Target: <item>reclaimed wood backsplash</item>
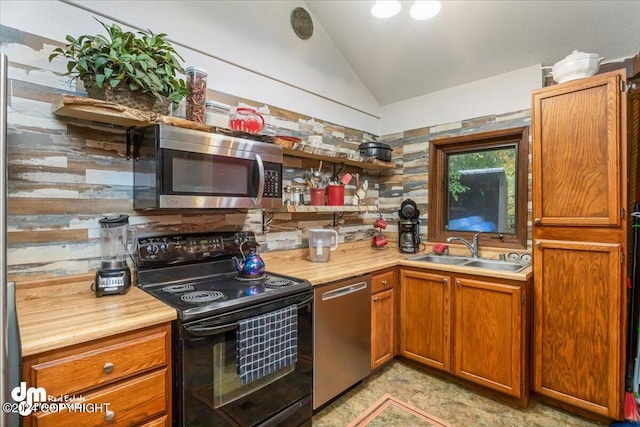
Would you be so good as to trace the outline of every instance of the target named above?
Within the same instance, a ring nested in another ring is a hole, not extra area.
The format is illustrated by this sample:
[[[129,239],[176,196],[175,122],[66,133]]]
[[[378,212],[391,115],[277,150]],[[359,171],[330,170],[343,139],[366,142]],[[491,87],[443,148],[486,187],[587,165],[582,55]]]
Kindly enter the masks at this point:
[[[8,272],[11,278],[65,275],[88,272],[98,267],[100,254],[98,220],[106,215],[127,214],[139,234],[208,231],[250,230],[255,232],[265,251],[302,248],[307,245],[305,228],[332,226],[333,214],[297,213],[274,213],[268,232],[262,231],[263,215],[261,210],[237,211],[134,211],[132,202],[133,164],[125,155],[125,128],[75,119],[63,119],[52,114],[51,105],[60,93],[85,95],[69,78],[54,70],[47,59],[52,50],[64,44],[2,25],[0,33],[2,47],[9,57],[8,160],[9,164],[8,235]],[[421,210],[422,233],[426,236],[428,164],[428,144],[431,137],[529,125],[530,110],[411,130],[393,135],[378,136],[272,106],[209,89],[206,97],[233,106],[249,106],[260,110],[267,122],[264,134],[304,137],[321,134],[323,143],[356,150],[360,142],[375,140],[387,142],[392,146],[396,169],[370,172],[347,166],[345,172],[360,173],[360,178],[370,180],[365,205],[375,206],[390,224],[385,233],[391,238],[397,237],[397,211],[403,199],[412,198]],[[341,241],[369,240],[374,232],[372,224],[378,214],[374,212],[360,213],[352,212],[341,217],[338,228]],[[318,161],[285,156],[284,185],[304,187],[303,172],[310,167],[318,168]],[[345,188],[347,204],[356,190],[353,182]],[[334,165],[324,163],[323,169],[329,172]]]

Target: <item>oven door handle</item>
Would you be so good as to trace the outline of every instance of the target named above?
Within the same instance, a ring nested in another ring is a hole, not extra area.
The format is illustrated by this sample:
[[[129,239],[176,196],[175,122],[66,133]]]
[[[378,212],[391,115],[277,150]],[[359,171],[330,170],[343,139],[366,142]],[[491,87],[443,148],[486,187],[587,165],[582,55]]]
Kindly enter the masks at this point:
[[[185,331],[190,335],[196,337],[203,337],[210,336],[234,330],[238,327],[237,321],[236,323],[218,326],[213,327],[199,326],[186,326]]]
[[[196,325],[192,326],[185,326],[184,328],[187,333],[192,336],[197,337],[203,337],[210,336],[226,332],[232,331],[238,328],[238,321],[233,323],[228,324],[213,326],[200,326]],[[310,297],[299,303],[296,305],[299,309],[307,305],[313,301],[313,294]]]

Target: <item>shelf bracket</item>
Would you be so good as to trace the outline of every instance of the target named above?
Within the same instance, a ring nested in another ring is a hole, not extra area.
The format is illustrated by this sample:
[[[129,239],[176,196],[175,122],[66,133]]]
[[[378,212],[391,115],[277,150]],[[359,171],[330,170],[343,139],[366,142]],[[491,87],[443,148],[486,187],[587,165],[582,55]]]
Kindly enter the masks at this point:
[[[272,219],[273,221],[274,214],[273,212],[269,212],[264,209],[262,209],[262,232],[265,233],[269,231],[271,227]]]
[[[136,136],[134,132],[135,127],[128,127],[126,130],[126,157],[128,161],[133,157],[134,161],[139,160],[139,154],[140,144],[136,140]]]
[[[342,220],[344,216],[344,212],[334,212],[333,215],[333,227],[336,228]]]

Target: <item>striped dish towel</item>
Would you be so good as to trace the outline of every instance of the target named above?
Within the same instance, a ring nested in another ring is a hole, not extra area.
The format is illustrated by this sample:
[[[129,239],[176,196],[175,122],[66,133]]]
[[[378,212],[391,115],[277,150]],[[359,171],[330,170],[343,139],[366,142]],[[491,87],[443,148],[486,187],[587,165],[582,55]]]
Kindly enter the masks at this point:
[[[236,337],[237,363],[238,372],[240,376],[241,384],[246,384],[297,362],[297,341],[298,337],[297,318],[297,305],[292,305],[275,311],[251,318],[239,321],[239,325]]]

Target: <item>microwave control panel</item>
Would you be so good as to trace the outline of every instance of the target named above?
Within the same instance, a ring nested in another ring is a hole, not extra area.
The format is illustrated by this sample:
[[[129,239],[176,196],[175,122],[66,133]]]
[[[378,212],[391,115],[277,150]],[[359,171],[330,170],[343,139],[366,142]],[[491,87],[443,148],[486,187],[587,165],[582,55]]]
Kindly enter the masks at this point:
[[[282,165],[280,164],[268,162],[264,162],[264,184],[263,197],[274,198],[281,198],[282,176]]]

